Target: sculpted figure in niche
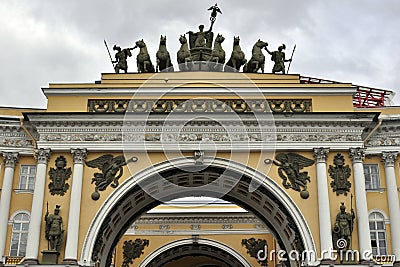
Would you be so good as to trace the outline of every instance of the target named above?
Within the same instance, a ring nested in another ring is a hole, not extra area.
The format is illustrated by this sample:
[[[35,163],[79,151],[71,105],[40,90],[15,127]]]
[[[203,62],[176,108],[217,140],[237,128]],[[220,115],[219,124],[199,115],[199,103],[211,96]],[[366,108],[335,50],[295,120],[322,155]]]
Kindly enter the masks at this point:
[[[336,219],[333,230],[333,238],[335,249],[348,249],[350,245],[351,237],[352,232],[354,223],[355,216],[354,211],[355,210],[351,209],[351,213],[346,212],[346,208],[343,202],[342,201],[340,208],[340,212],[337,214]],[[338,240],[341,239],[345,241],[343,244],[347,245],[343,247],[338,247]]]
[[[54,214],[49,214],[48,209],[47,210],[46,214],[44,219],[46,223],[46,227],[45,236],[49,243],[49,250],[58,251],[59,253],[63,239],[63,233],[64,233],[62,217],[59,215],[60,209],[60,205],[56,205],[56,207],[54,211]]]

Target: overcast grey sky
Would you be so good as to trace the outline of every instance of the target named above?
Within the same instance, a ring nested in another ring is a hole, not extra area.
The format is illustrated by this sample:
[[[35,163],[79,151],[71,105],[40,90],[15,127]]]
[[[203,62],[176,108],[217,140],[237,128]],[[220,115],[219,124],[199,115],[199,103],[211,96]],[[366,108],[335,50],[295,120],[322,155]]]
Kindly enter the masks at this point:
[[[153,0],[138,1],[126,0],[114,1],[108,0],[1,0],[0,5],[0,106],[33,107],[45,108],[46,100],[40,89],[51,83],[65,82],[69,83],[82,82],[92,83],[100,78],[101,73],[114,72],[103,42],[105,38],[111,48],[115,43],[123,47],[132,47],[135,41],[142,38],[146,42],[154,64],[160,35],[167,35],[167,46],[173,61],[176,65],[176,53],[179,48],[179,35],[191,30],[196,31],[199,24],[204,24],[209,27],[209,8],[217,1]],[[255,1],[231,0],[217,0],[223,14],[218,16],[214,29],[215,34],[220,32],[226,39],[223,46],[228,58],[231,52],[233,36],[239,35],[241,39],[241,46],[247,58],[251,58],[251,46],[260,38],[269,43],[269,50],[276,50],[280,44],[285,43],[287,47],[286,53],[289,57],[295,43],[297,46],[290,72],[308,76],[391,90],[400,92],[400,77],[398,73],[400,66],[400,36],[398,28],[400,24],[400,0],[259,0]],[[134,50],[133,55],[128,61],[130,72],[136,72],[136,55],[138,51]],[[266,71],[270,72],[274,64],[267,56],[266,61]],[[395,104],[400,105],[399,92],[395,99]]]

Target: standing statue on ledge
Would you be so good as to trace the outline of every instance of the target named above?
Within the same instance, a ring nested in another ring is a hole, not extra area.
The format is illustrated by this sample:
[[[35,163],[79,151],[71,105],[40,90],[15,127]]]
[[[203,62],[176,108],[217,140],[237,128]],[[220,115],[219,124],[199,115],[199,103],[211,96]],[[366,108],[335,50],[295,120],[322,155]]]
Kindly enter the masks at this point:
[[[131,50],[134,48],[130,48],[122,49],[118,46],[116,45],[114,45],[113,50],[117,51],[117,53],[115,55],[115,61],[112,61],[112,63],[116,63],[116,65],[114,67],[115,72],[119,74],[119,70],[123,70],[126,74],[127,73],[128,67],[127,61],[127,57],[131,57],[132,55]]]
[[[48,203],[47,206],[47,211],[44,219],[46,223],[45,237],[49,242],[49,250],[60,252],[61,245],[63,240],[63,234],[64,234],[62,218],[59,214],[60,210],[60,205],[56,205],[56,207],[54,211],[54,214],[49,215],[48,208]]]
[[[349,248],[350,246],[351,238],[354,222],[355,216],[354,211],[355,210],[351,209],[351,214],[345,211],[346,207],[342,201],[340,208],[340,212],[337,214],[336,219],[334,226],[332,236],[333,234],[333,244],[335,248],[335,249],[344,250]]]
[[[293,60],[291,59],[286,60],[285,57],[285,53],[281,51],[287,48],[286,47],[284,43],[283,45],[279,46],[277,51],[270,52],[267,48],[268,47],[265,47],[266,51],[271,55],[271,60],[275,62],[274,66],[271,73],[282,72],[282,74],[285,74],[285,67],[284,62],[290,62]]]

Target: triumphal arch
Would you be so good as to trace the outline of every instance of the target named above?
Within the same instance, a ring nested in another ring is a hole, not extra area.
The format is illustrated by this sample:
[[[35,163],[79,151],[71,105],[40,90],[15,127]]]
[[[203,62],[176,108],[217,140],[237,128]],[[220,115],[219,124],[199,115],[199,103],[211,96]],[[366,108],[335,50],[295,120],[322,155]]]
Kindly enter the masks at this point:
[[[214,34],[216,18],[222,11],[216,5],[211,7],[210,28],[200,25],[198,31],[191,31],[176,38],[181,44],[176,65],[166,47],[166,36],[161,36],[159,49],[153,61],[147,50],[145,40],[138,40],[132,48],[113,47],[116,56],[110,55],[115,73],[103,73],[100,80],[89,83],[52,83],[42,90],[48,101],[46,109],[0,108],[0,167],[0,247],[1,265],[120,266],[239,266],[345,266],[397,264],[400,257],[399,163],[397,157],[400,141],[400,109],[390,105],[391,91],[308,77],[288,73],[294,50],[289,58],[284,52],[286,45],[280,46],[277,51],[270,51],[266,40],[256,40],[251,54],[241,49],[239,36],[234,36],[232,53],[225,56],[223,35]],[[127,69],[136,50],[137,73]]]

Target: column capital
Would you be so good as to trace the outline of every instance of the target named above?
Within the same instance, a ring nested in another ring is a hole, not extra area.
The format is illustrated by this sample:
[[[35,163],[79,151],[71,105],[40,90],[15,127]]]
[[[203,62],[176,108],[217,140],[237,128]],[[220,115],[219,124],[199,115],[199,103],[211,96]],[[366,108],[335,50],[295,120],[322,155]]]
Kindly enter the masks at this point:
[[[385,167],[393,167],[397,157],[398,153],[398,151],[383,151],[382,153],[382,157],[381,161],[383,162]]]
[[[14,169],[16,164],[19,160],[19,153],[17,152],[3,152],[2,154],[4,159],[5,167],[13,168]]]
[[[72,150],[71,148],[71,153],[73,156],[74,164],[84,164],[85,161],[87,157],[88,152],[86,148],[80,149],[73,148]]]
[[[318,148],[314,148],[313,151],[316,162],[317,163],[324,163],[326,162],[329,151],[329,148],[325,148],[322,147]]]
[[[49,149],[39,148],[41,149],[36,149],[34,155],[36,159],[38,164],[47,164],[51,154],[51,150]]]
[[[350,157],[354,163],[360,162],[360,163],[364,160],[365,156],[365,149],[363,148],[357,147],[359,148],[350,148],[349,153]]]

